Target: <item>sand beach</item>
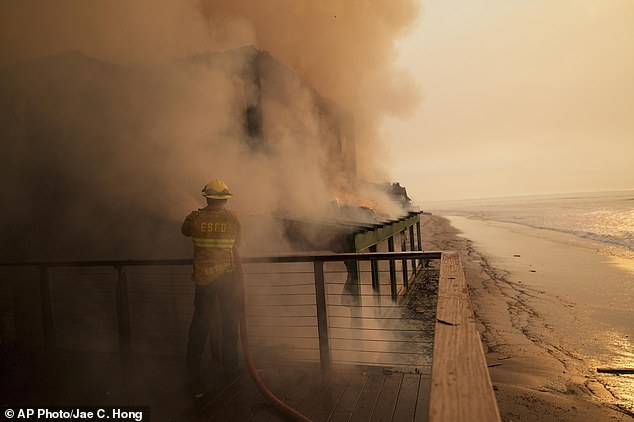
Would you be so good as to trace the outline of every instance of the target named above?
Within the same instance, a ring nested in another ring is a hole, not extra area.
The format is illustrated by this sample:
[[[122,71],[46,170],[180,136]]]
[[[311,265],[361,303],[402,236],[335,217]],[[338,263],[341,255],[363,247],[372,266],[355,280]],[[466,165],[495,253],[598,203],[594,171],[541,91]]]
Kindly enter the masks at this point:
[[[491,376],[503,421],[633,421],[630,395],[634,390],[634,377],[598,374],[595,369],[600,366],[621,366],[634,363],[627,355],[633,327],[629,325],[631,296],[619,293],[619,288],[633,280],[634,276],[628,262],[596,253],[598,245],[563,234],[531,229],[516,225],[469,219],[465,217],[429,215],[422,218],[425,250],[460,250],[469,286],[471,297],[485,347]]]

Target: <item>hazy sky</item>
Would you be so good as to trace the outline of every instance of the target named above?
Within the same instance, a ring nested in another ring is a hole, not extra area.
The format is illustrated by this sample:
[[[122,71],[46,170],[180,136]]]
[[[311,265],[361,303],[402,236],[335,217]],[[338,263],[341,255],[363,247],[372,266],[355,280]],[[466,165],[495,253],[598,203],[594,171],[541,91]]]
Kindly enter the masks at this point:
[[[409,36],[399,43],[399,64],[414,73],[423,93],[423,100],[408,120],[386,122],[384,134],[391,144],[392,177],[403,184],[421,206],[427,200],[634,188],[634,0],[478,0],[424,0],[422,16]]]

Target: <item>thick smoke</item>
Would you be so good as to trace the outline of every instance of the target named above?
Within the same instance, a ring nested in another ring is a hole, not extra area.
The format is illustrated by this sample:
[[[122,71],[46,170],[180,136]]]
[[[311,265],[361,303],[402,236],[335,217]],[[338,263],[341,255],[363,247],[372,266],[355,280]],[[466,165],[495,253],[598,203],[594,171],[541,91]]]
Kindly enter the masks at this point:
[[[334,0],[315,2],[287,0],[269,2],[201,0],[199,7],[207,22],[212,42],[223,49],[251,43],[270,52],[281,61],[299,72],[324,96],[332,99],[353,113],[356,121],[357,142],[361,177],[366,177],[377,170],[377,163],[381,158],[381,150],[376,138],[376,129],[383,115],[408,113],[419,99],[412,77],[392,67],[395,57],[395,41],[403,35],[416,18],[420,2],[408,0],[384,2],[361,0]]]
[[[412,24],[418,10],[416,1],[373,2],[363,1],[298,2],[293,0],[269,2],[220,1],[142,1],[132,2],[64,0],[57,1],[27,0],[19,2],[0,2],[0,88],[3,143],[9,146],[3,164],[4,215],[13,225],[2,230],[10,239],[32,239],[3,247],[3,255],[25,258],[34,250],[53,257],[80,257],[92,250],[91,258],[167,257],[190,245],[175,232],[166,235],[164,222],[179,223],[187,212],[202,205],[199,188],[212,177],[223,177],[237,194],[231,205],[247,219],[275,214],[313,219],[326,212],[333,198],[364,197],[380,208],[385,195],[365,186],[356,186],[358,179],[381,181],[381,147],[376,130],[383,115],[406,113],[418,99],[410,78],[393,70],[394,42]],[[357,177],[350,177],[329,154],[321,111],[315,104],[328,98],[353,116]],[[269,52],[275,66],[261,66],[261,112],[266,148],[253,148],[244,132],[245,85],[238,75],[251,65],[254,53],[266,58]],[[65,225],[72,228],[72,241],[59,248]],[[267,252],[264,242],[252,241],[251,251]],[[114,240],[99,246],[92,244],[104,233]],[[131,229],[135,234],[135,245],[129,243]],[[387,214],[398,212],[394,208],[382,207]],[[281,72],[287,75],[282,83],[276,79]],[[80,233],[85,243],[77,242]]]

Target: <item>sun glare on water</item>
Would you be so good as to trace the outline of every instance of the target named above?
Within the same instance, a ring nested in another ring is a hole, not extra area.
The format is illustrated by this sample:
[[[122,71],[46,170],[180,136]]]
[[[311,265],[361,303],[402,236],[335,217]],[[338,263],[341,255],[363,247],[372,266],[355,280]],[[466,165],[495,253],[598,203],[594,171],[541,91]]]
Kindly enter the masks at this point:
[[[615,333],[606,333],[606,340],[610,342],[613,354],[609,356],[604,356],[603,364],[605,368],[620,370],[624,370],[624,373],[604,374],[599,374],[601,381],[614,396],[617,405],[634,415],[634,374],[629,374],[625,373],[634,369],[634,346],[631,338]]]

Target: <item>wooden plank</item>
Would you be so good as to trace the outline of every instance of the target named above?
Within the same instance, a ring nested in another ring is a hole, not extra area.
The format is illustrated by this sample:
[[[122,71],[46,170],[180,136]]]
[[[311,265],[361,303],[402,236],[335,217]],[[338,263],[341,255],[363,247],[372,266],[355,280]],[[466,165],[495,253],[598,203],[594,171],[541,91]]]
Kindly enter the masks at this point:
[[[267,368],[259,373],[266,386],[279,397],[285,395],[289,388],[297,383],[299,377],[297,370],[293,372],[287,368],[285,370],[278,366],[277,368]],[[253,408],[253,413],[246,419],[250,422],[262,422],[269,421],[277,412],[269,401],[262,397],[262,401],[258,405]]]
[[[123,267],[117,267],[118,279],[116,285],[116,297],[117,315],[119,344],[119,350],[123,353],[132,353],[132,348],[130,314],[129,306],[128,285],[127,276]]]
[[[270,403],[259,391],[249,375],[245,374],[235,395],[224,403],[224,408],[213,414],[209,414],[208,420],[247,421],[268,421],[276,411]],[[273,392],[282,385],[292,384],[288,379],[288,374],[281,373],[273,376],[272,380],[265,380],[265,383]]]
[[[311,385],[310,389],[307,393],[302,399],[298,406],[297,405],[297,410],[308,417],[310,417],[309,415],[315,411],[327,387],[328,380],[317,375],[316,378],[322,378]]]
[[[365,249],[372,245],[374,245],[404,230],[420,221],[420,217],[419,213],[417,213],[389,223],[387,223],[373,229],[363,230],[354,234],[354,241],[355,249],[358,251]]]
[[[350,419],[350,422],[366,422],[370,420],[373,411],[385,377],[381,371],[377,370],[371,370],[368,376],[367,382],[365,384],[355,408]]]
[[[314,376],[313,372],[309,373],[304,373],[296,382],[287,384],[285,394],[280,394],[277,396],[289,406],[293,408],[297,408],[311,389],[315,383],[320,382],[320,375]],[[282,422],[287,420],[279,415],[278,413],[274,413],[270,419],[272,421]]]
[[[371,421],[392,421],[394,411],[396,406],[403,377],[403,373],[393,373],[389,374],[386,374],[384,381],[371,417]]]
[[[324,265],[323,261],[314,261],[314,274],[315,292],[317,315],[320,357],[321,367],[324,372],[328,369],[331,360],[328,333],[328,321],[326,299],[324,277]]]
[[[420,376],[420,381],[418,387],[418,393],[416,403],[416,407],[415,411],[414,422],[427,422],[429,419],[428,415],[429,413],[430,391],[431,389],[431,374],[425,374]]]
[[[343,393],[339,401],[336,405],[328,420],[331,422],[336,422],[349,421],[352,414],[359,400],[362,391],[368,379],[368,373],[359,371],[352,376]]]
[[[51,291],[49,277],[49,269],[43,265],[40,268],[40,288],[41,312],[43,328],[44,344],[46,348],[54,348],[56,344],[55,322],[54,317],[51,298]]]
[[[327,421],[350,381],[353,374],[357,372],[355,368],[345,370],[339,368],[335,371],[331,371],[324,377],[321,391],[315,400],[301,404],[299,410],[314,422]]]
[[[391,292],[392,300],[397,300],[396,273],[396,269],[394,260],[389,260],[389,268],[390,280]],[[395,252],[394,245],[394,239],[392,236],[388,238],[388,252]]]
[[[618,374],[616,375],[629,374],[634,374],[634,368],[597,368],[597,372],[599,373]]]
[[[490,378],[481,341],[470,302],[466,280],[459,255],[454,252],[442,253],[438,293],[437,318],[435,330],[429,415],[430,422],[459,421],[497,421],[501,420]]]
[[[232,383],[214,392],[209,393],[199,400],[193,400],[190,405],[178,413],[172,416],[171,419],[177,421],[181,421],[196,420],[202,418],[206,419],[211,415],[220,411],[225,407],[227,402],[235,395],[239,388],[239,380],[235,380]]]
[[[235,380],[220,394],[215,397],[209,402],[201,408],[199,415],[203,416],[207,420],[229,420],[229,418],[234,421],[244,420],[247,415],[242,415],[238,412],[243,410],[240,401],[240,394],[243,389],[247,390],[255,388],[250,383],[248,379],[241,378]]]
[[[396,405],[393,416],[393,421],[413,421],[415,416],[416,407],[420,380],[420,374],[404,374]]]

